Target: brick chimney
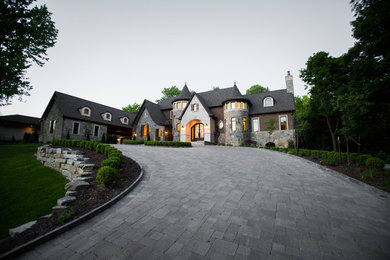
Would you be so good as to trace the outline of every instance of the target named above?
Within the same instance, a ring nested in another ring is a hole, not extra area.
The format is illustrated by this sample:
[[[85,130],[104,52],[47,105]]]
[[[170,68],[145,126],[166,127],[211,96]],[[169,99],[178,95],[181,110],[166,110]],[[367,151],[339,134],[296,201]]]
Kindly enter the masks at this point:
[[[286,85],[287,93],[295,94],[294,93],[293,78],[293,77],[294,76],[290,75],[290,71],[287,71],[287,76],[285,76]]]

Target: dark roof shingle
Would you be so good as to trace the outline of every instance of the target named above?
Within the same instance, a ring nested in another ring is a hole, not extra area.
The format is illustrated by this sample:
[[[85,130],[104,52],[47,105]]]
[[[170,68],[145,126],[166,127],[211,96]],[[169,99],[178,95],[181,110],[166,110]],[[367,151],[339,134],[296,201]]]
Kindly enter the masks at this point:
[[[0,121],[6,121],[11,122],[24,124],[40,126],[40,118],[33,117],[16,114],[14,115],[12,115],[0,116]]]

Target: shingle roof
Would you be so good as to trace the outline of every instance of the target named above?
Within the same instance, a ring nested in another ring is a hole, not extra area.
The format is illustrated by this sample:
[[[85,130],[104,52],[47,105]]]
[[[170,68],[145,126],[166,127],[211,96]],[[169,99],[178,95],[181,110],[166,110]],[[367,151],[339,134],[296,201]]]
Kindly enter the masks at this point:
[[[212,116],[209,108],[222,106],[225,101],[236,100],[244,100],[250,103],[250,114],[261,114],[291,111],[295,110],[294,98],[293,94],[287,93],[286,89],[246,95],[242,95],[235,84],[233,87],[197,93],[196,94],[201,101],[207,112]],[[153,110],[155,114],[151,116],[157,117],[159,121],[163,121],[161,116],[164,116],[165,120],[168,120],[161,111],[162,110],[172,109],[172,102],[179,100],[177,96],[176,97],[168,98],[156,104],[149,101],[152,104],[156,105]],[[266,97],[272,97],[274,100],[274,106],[270,107],[263,107],[263,99]],[[185,109],[180,117],[185,113]]]
[[[180,100],[190,100],[192,95],[189,90],[186,84],[185,85],[182,90],[180,94],[176,98],[172,100],[172,102]]]
[[[71,118],[76,119],[109,125],[131,128],[133,124],[134,119],[136,115],[122,110],[110,107],[97,103],[66,94],[56,91],[53,95],[51,100],[44,113],[41,119],[44,119],[46,115],[49,111],[52,104],[55,102],[57,106],[63,115],[63,116]],[[91,116],[89,117],[81,115],[80,109],[84,107],[89,107],[91,110]],[[111,121],[104,120],[102,115],[107,112],[112,114]],[[129,124],[127,125],[122,123],[119,119],[126,116],[129,120]]]
[[[6,121],[10,122],[26,124],[30,125],[34,125],[39,126],[40,124],[40,118],[33,117],[16,114],[14,115],[0,116],[0,121]]]
[[[153,121],[157,124],[161,125],[165,125],[168,123],[167,120],[167,119],[161,110],[160,106],[148,100],[145,100],[144,102],[144,106],[148,111],[151,116]],[[142,115],[142,112],[141,113]]]
[[[280,112],[291,111],[295,110],[294,96],[290,93],[287,93],[286,89],[280,89],[282,90],[271,91],[267,92],[244,95],[244,97],[251,101],[252,105],[251,104],[249,114],[258,114],[273,113]],[[272,97],[274,100],[274,106],[270,107],[263,107],[263,100],[267,97]]]

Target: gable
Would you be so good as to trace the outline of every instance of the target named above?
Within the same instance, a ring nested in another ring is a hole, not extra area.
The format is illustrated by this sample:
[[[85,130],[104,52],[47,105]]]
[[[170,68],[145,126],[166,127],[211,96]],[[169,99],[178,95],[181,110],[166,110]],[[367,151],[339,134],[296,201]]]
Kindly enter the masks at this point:
[[[186,122],[196,119],[206,122],[207,122],[211,119],[210,118],[212,115],[209,109],[204,103],[201,97],[200,99],[197,94],[195,94],[187,105],[185,109],[179,119]],[[198,109],[193,109],[195,107]]]

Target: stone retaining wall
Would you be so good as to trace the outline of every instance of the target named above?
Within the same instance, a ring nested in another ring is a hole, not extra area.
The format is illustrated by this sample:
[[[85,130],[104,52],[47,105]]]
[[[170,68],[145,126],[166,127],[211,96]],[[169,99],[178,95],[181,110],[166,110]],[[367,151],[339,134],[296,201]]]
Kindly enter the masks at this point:
[[[92,171],[94,167],[94,164],[88,164],[87,162],[89,158],[84,157],[83,152],[73,150],[69,148],[53,148],[47,145],[44,146],[40,147],[39,146],[36,155],[38,160],[40,160],[44,165],[52,168],[59,172],[69,180],[72,181],[76,178],[80,177],[80,174]]]

